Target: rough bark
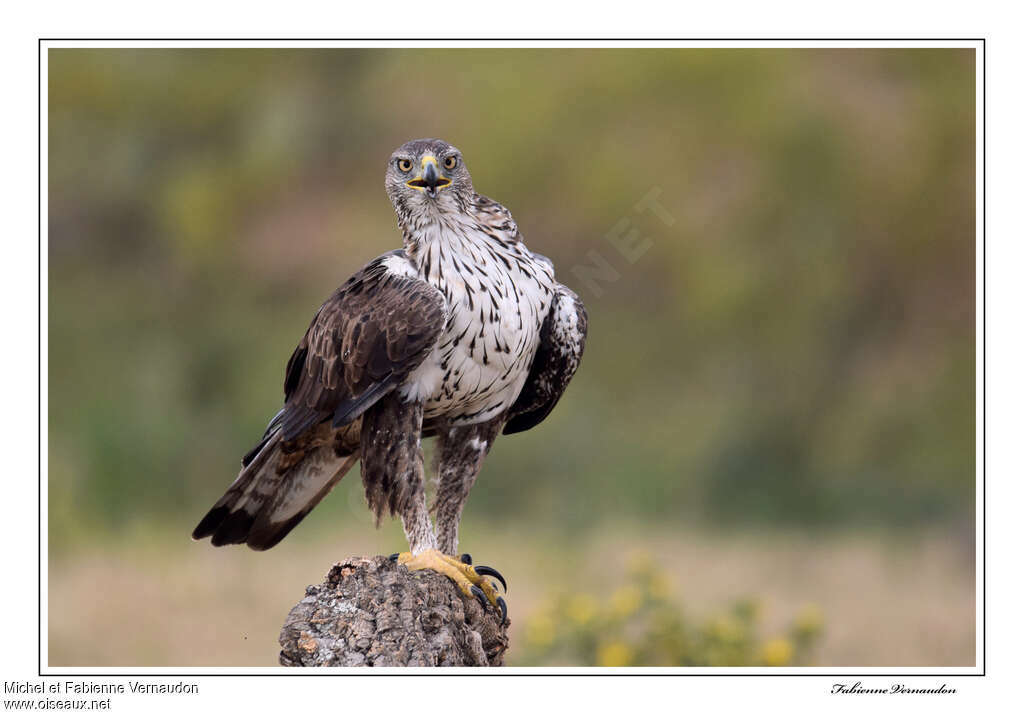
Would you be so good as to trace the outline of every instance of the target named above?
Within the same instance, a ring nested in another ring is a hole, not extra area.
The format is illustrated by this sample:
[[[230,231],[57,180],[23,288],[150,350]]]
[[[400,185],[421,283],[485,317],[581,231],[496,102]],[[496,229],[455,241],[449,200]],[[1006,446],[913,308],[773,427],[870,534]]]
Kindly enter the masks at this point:
[[[440,574],[426,570],[414,572],[381,556],[353,558],[333,565],[322,584],[309,586],[304,597],[289,613],[280,635],[280,664],[287,666],[500,666],[508,646],[507,629],[509,623],[499,624],[500,617],[491,606],[485,610],[475,599],[463,597],[452,581]]]

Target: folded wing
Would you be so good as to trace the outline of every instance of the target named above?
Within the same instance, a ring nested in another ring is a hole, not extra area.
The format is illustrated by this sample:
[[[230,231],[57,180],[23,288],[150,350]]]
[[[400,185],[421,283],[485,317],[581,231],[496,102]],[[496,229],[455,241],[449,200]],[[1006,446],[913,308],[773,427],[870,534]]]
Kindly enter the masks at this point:
[[[404,254],[400,251],[377,258],[343,285],[322,306],[286,365],[284,407],[271,421],[261,441],[243,459],[241,472],[226,493],[219,499],[192,533],[195,540],[211,536],[214,546],[243,542],[255,549],[268,549],[280,541],[333,487],[359,458],[359,419],[366,410],[394,390],[425,359],[439,337],[445,322],[444,299],[438,290],[404,270]]]
[[[526,381],[516,401],[510,409],[511,418],[506,423],[503,434],[512,434],[530,429],[544,420],[557,403],[578,368],[584,348],[587,330],[587,314],[582,302],[576,294],[564,286],[559,285],[555,299],[542,327],[539,346]]]
[[[285,381],[285,404],[278,420],[283,440],[291,440],[323,421],[332,418],[334,427],[341,427],[357,418],[374,403],[393,390],[424,361],[444,328],[444,298],[438,290],[424,281],[393,270],[394,261],[405,261],[401,251],[378,258],[350,279],[323,304],[288,362]]]

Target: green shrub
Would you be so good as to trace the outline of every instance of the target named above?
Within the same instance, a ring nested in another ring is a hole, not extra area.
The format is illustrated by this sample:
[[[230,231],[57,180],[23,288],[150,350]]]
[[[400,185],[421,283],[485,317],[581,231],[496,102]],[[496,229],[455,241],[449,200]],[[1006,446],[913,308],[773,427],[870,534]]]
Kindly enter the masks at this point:
[[[691,618],[674,595],[667,579],[653,565],[650,559],[641,558],[630,567],[628,581],[604,600],[585,593],[557,595],[528,618],[525,630],[525,644],[515,665],[647,666],[805,666],[824,628],[818,607],[806,605],[782,633],[764,637],[760,633],[760,607],[755,598],[738,599],[724,611],[703,620]]]

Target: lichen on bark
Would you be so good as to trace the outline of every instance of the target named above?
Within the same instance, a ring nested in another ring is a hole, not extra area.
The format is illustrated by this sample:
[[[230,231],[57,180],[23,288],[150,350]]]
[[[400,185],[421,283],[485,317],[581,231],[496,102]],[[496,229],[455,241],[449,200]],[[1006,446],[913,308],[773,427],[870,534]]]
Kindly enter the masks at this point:
[[[507,630],[509,622],[499,623],[500,615],[491,607],[485,609],[474,599],[464,597],[450,579],[436,572],[424,570],[412,572],[384,556],[353,558],[334,564],[321,584],[309,586],[303,599],[291,609],[280,635],[280,664],[287,666],[500,666],[508,646]]]

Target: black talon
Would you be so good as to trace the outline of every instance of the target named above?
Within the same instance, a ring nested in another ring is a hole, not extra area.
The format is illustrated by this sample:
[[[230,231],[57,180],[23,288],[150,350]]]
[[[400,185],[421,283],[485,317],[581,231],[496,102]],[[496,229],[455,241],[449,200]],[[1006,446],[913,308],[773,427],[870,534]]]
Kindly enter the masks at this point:
[[[503,624],[507,619],[507,606],[505,600],[499,596],[496,600],[497,604],[501,611],[501,623]]]
[[[493,576],[499,580],[505,592],[507,593],[507,586],[505,581],[501,574],[496,570],[488,566],[476,566],[474,569],[476,573],[482,576]]]
[[[388,560],[392,562],[396,562],[399,556],[399,553],[394,553],[388,557]]]
[[[480,603],[483,609],[486,611],[487,605],[488,602],[484,593],[479,587],[474,585],[470,588],[471,592],[477,599]]]
[[[472,565],[472,558],[470,554],[465,553],[460,556],[461,562],[468,565]]]

